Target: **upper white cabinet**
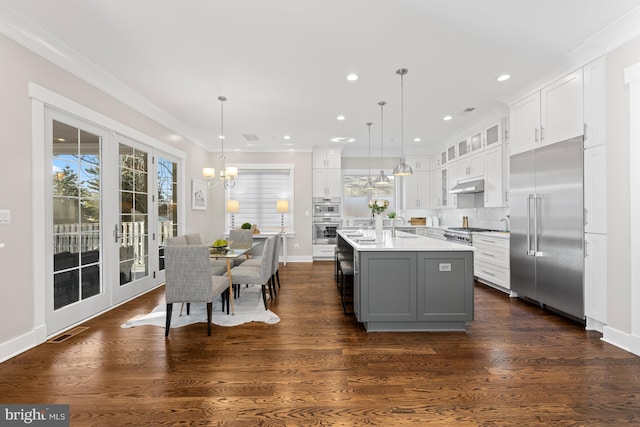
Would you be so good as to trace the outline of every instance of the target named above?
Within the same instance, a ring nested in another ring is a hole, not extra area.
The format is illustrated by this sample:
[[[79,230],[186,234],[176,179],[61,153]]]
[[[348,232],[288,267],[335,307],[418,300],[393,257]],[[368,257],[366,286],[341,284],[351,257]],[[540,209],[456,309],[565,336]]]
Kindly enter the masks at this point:
[[[465,138],[457,143],[457,151],[459,155],[460,159],[461,158],[465,156],[470,152],[469,141],[469,140]]]
[[[340,169],[341,167],[341,155],[340,153],[320,151],[314,151],[313,154],[313,169],[321,168]]]
[[[458,181],[463,181],[474,178],[482,178],[485,172],[484,161],[482,153],[471,155],[464,158],[460,158],[457,163],[456,176]],[[455,185],[455,183],[451,181],[451,186]]]
[[[410,155],[405,155],[405,160],[408,165],[412,167],[413,170],[430,170],[430,155],[418,155],[412,154]]]
[[[444,175],[446,179],[446,168],[439,168],[433,170],[430,174],[431,178],[430,187],[431,187],[430,196],[431,201],[429,206],[434,209],[443,207],[443,171],[445,171]]]
[[[547,145],[562,141],[576,136],[583,135],[584,120],[583,89],[583,71],[581,69],[566,76],[541,90],[541,137],[542,145]]]
[[[541,146],[555,143],[583,134],[584,121],[583,88],[583,72],[581,68],[534,93],[514,103],[510,108],[510,139],[512,155],[527,151]]]
[[[483,128],[482,139],[483,139],[482,143],[485,148],[490,148],[502,144],[502,130],[501,121],[498,122]],[[472,150],[475,151],[475,150],[472,146]]]
[[[403,178],[404,184],[404,209],[426,209],[430,207],[430,172],[426,170],[419,170],[415,169],[413,175]]]
[[[341,197],[342,193],[341,162],[341,153],[319,151],[313,153],[313,197]]]
[[[531,150],[539,147],[540,135],[540,93],[536,92],[522,99],[513,104],[510,108],[510,142],[512,155]]]
[[[605,112],[606,98],[606,79],[605,59],[602,57],[584,66],[584,76],[584,147],[588,148],[603,144],[606,142],[606,116]]]

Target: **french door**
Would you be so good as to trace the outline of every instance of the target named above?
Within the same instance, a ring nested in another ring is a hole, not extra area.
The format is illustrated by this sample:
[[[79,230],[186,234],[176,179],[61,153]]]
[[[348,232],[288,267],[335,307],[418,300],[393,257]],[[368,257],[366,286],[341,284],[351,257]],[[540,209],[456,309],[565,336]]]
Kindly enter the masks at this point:
[[[46,115],[46,131],[52,170],[52,180],[47,189],[48,246],[53,252],[47,255],[50,282],[46,288],[46,321],[48,335],[55,333],[155,287],[164,281],[163,260],[163,247],[165,238],[177,235],[178,225],[178,161],[167,155],[157,156],[153,148],[147,145],[67,115],[51,110]]]

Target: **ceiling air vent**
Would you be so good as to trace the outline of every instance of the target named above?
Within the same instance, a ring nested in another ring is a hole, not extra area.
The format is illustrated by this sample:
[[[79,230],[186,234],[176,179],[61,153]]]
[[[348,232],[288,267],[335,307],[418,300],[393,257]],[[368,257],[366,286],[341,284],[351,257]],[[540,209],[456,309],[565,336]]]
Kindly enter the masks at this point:
[[[260,141],[259,137],[257,135],[253,134],[243,134],[243,137],[248,141]]]
[[[466,114],[471,112],[475,110],[475,107],[469,107],[465,108],[462,112],[462,114]]]

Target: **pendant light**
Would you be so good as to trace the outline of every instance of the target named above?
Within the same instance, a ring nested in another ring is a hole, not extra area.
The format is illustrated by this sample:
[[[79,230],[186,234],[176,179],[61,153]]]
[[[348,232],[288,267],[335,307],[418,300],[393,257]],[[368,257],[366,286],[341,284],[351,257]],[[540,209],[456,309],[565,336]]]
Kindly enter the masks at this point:
[[[400,163],[395,167],[393,171],[393,175],[398,176],[408,176],[413,174],[413,170],[410,166],[406,164],[406,159],[405,159],[403,143],[404,139],[403,130],[403,119],[404,113],[403,109],[404,101],[404,77],[409,71],[405,68],[400,68],[395,72],[400,75],[401,83],[401,99],[400,103],[401,109],[401,124],[400,128],[401,132],[401,156]]]
[[[381,167],[380,174],[376,177],[375,182],[375,186],[385,186],[390,185],[390,180],[385,174],[383,168],[383,113],[384,105],[386,105],[386,101],[381,101],[377,103],[381,108],[381,154],[380,161]]]
[[[371,128],[372,122],[367,122],[366,124],[368,127],[368,142],[369,156],[368,160],[369,166],[368,174],[366,184],[365,182],[364,189],[367,190],[371,190],[375,189],[375,185],[371,177]]]

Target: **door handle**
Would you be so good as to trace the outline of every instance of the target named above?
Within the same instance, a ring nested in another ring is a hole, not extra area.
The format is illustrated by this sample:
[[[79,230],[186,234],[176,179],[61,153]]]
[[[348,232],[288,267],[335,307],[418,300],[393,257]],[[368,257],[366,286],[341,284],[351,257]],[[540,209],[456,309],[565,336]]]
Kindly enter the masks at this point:
[[[534,206],[534,251],[533,255],[536,257],[540,257],[544,255],[539,249],[539,243],[538,220],[538,210],[539,212],[538,200],[542,201],[541,200],[541,196],[535,193],[533,194]]]
[[[124,235],[120,233],[120,228],[121,230],[120,224],[115,224],[113,233],[115,240],[116,244],[123,236]]]
[[[531,204],[532,194],[529,194],[527,198],[527,250],[526,252],[528,256],[532,256],[535,254],[534,253],[531,249]]]

